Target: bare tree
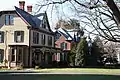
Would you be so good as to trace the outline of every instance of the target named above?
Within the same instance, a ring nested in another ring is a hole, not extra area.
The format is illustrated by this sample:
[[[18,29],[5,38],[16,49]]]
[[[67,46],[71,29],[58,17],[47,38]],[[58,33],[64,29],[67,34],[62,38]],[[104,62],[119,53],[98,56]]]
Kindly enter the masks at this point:
[[[50,7],[51,9],[51,15],[52,13],[52,12],[57,5],[61,5],[66,4],[67,6],[70,5],[72,6],[69,6],[74,13],[75,13],[75,14],[74,18],[75,17],[79,18],[81,25],[87,33],[89,33],[100,36],[110,41],[119,42],[120,42],[119,34],[120,34],[119,26],[120,20],[120,13],[118,8],[117,5],[116,5],[114,0],[45,0],[41,1],[43,3],[40,3],[36,4],[38,8],[38,9],[37,13],[41,8],[46,7],[46,8]],[[62,8],[63,10],[63,7]],[[64,14],[64,11],[63,12]]]
[[[119,51],[117,49],[118,45],[117,47],[116,43],[110,41],[107,43],[102,45],[104,45],[104,50],[106,54],[104,54],[105,60],[104,59],[105,63],[109,62],[110,63],[117,63],[118,62],[117,59],[117,53],[118,55],[117,51]]]

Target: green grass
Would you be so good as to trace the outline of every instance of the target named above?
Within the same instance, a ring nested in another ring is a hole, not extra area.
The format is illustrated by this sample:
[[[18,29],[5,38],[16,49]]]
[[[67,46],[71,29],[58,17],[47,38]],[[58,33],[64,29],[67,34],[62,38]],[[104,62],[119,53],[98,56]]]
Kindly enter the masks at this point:
[[[52,73],[61,72],[66,73],[67,72],[68,73],[70,72],[73,73],[71,72],[76,73],[86,73],[99,74],[116,74],[114,75],[120,74],[120,69],[108,69],[94,68],[60,68],[62,69],[58,68],[55,68],[51,69],[37,69],[33,71],[40,72],[54,72]]]
[[[60,73],[58,72],[63,73],[80,73],[83,74],[81,73],[85,74],[83,73],[87,74],[85,73],[90,74],[105,74],[112,75],[110,74],[115,75],[120,75],[120,69],[110,69],[96,68],[53,68],[49,69],[45,68],[46,69],[31,69],[36,72],[41,72],[54,73]],[[5,71],[12,70],[16,70],[14,69],[1,68],[0,71]],[[26,68],[22,69],[23,70]]]

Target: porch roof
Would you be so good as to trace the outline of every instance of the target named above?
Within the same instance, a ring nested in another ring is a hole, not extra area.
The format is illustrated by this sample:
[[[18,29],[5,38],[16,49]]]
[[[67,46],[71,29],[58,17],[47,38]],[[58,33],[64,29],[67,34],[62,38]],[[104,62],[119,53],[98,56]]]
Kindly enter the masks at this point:
[[[8,46],[12,47],[13,46],[29,46],[25,44],[9,44]]]
[[[37,48],[41,50],[43,52],[51,52],[55,53],[56,52],[60,52],[60,53],[64,51],[60,48],[51,47],[45,46],[32,46],[33,48]]]

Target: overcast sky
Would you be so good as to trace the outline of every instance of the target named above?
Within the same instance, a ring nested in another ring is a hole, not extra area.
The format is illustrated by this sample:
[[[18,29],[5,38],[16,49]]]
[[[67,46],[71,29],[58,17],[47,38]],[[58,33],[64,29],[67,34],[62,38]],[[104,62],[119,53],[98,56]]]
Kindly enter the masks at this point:
[[[28,5],[32,5],[33,7],[33,13],[35,11],[35,7],[34,9],[36,3],[41,0],[2,0],[2,2],[0,2],[0,11],[7,10],[13,10],[14,9],[14,5],[15,6],[19,7],[19,1],[25,1],[25,11],[26,9],[27,4]],[[48,12],[48,17],[51,25],[52,27],[51,26],[52,30],[54,28],[52,24],[54,23],[52,22],[51,22],[50,18],[50,14]]]
[[[0,3],[0,12],[1,10],[14,9],[14,6],[18,6],[19,8],[19,1],[21,0],[2,0]],[[25,1],[26,4],[24,5],[33,5],[38,1],[36,0],[23,0],[21,1]]]

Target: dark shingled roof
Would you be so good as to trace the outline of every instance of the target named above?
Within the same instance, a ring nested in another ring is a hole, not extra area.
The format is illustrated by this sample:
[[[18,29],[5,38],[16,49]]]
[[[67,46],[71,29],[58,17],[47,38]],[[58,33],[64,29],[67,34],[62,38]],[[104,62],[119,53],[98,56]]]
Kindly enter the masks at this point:
[[[40,26],[41,20],[37,18],[37,17],[32,15],[25,11],[15,6],[16,12],[28,22],[31,26],[36,28]]]
[[[75,34],[75,32],[71,32],[74,33],[74,34],[70,34],[72,33],[67,30],[62,28],[58,28],[60,29],[57,29],[55,33],[56,35],[54,36],[57,36],[57,34],[60,34],[64,36],[66,40],[71,41],[76,41],[74,42],[81,40],[79,39],[81,38],[76,35]]]

